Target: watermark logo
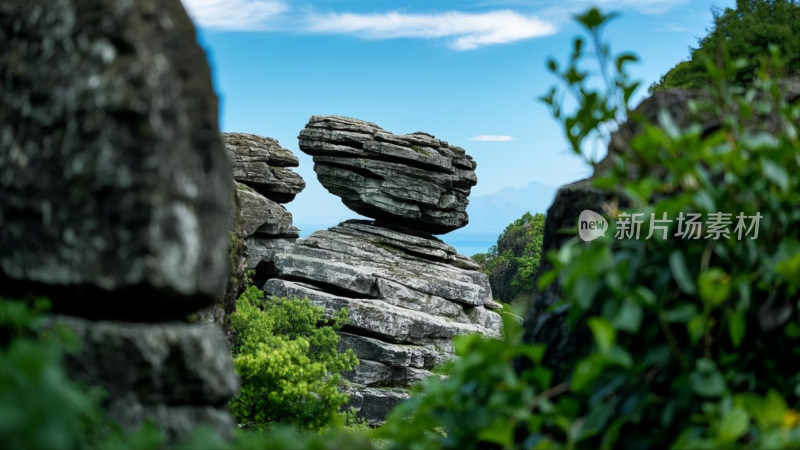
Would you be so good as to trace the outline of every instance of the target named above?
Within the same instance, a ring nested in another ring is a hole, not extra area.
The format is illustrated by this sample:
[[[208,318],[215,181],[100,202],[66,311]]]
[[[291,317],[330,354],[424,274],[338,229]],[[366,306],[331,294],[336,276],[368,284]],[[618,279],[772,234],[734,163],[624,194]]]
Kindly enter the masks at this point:
[[[760,220],[763,216],[759,213],[752,215],[746,215],[741,212],[735,216],[730,213],[709,213],[704,217],[699,213],[686,213],[680,212],[676,219],[670,218],[665,212],[659,217],[654,213],[650,213],[649,222],[644,213],[633,213],[621,212],[616,217],[614,224],[614,239],[648,239],[652,238],[666,240],[671,236],[683,239],[701,239],[714,240],[735,238],[739,240],[747,238],[754,240],[758,238]],[[609,225],[605,218],[591,210],[583,210],[580,214],[578,222],[579,237],[584,241],[588,242],[605,235],[608,230]],[[676,226],[676,231],[672,226],[674,222]]]
[[[591,210],[583,210],[580,214],[578,224],[579,235],[582,240],[588,242],[598,238],[604,236],[609,227],[606,219],[599,214]]]

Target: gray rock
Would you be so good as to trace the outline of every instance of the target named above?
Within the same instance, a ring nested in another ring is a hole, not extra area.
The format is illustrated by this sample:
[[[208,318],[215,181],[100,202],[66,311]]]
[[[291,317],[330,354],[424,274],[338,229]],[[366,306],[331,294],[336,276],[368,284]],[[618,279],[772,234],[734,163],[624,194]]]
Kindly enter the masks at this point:
[[[410,367],[422,369],[432,369],[453,357],[454,351],[451,340],[442,340],[434,343],[422,345],[405,345],[386,342],[378,339],[342,332],[340,336],[339,351],[343,352],[351,348],[360,360],[371,360],[395,367]]]
[[[476,164],[462,149],[423,133],[394,135],[369,122],[336,116],[313,116],[299,136],[300,149],[313,157],[316,172],[321,183],[328,191],[342,198],[345,205],[360,214],[389,223],[400,223],[410,228],[435,233],[445,233],[464,226],[468,223],[466,208],[471,187],[478,182],[474,171]]]
[[[411,397],[406,390],[399,388],[362,388],[350,392],[350,407],[355,409],[358,418],[363,418],[370,426],[379,426],[385,422],[385,418],[391,410],[403,401]]]
[[[176,318],[212,303],[222,295],[228,275],[228,237],[225,231],[231,229],[232,172],[219,135],[217,102],[205,56],[196,41],[195,29],[178,0],[109,2],[98,0],[13,0],[0,3],[0,78],[5,84],[0,97],[0,295],[22,295],[31,291],[51,297],[57,310],[101,318]]]
[[[209,425],[230,434],[233,422],[226,409],[225,404],[239,389],[238,378],[235,373],[229,347],[220,329],[210,325],[171,323],[148,324],[127,322],[93,321],[66,316],[56,316],[52,323],[65,325],[71,329],[82,344],[79,352],[68,358],[68,369],[72,377],[89,385],[102,387],[108,395],[106,401],[110,418],[118,422],[126,429],[134,429],[147,420],[153,420],[162,429],[176,435],[184,436],[200,425]]]
[[[316,305],[324,307],[327,318],[331,317],[345,307],[348,311],[348,323],[347,328],[356,331],[360,334],[373,336],[389,342],[402,343],[426,343],[436,340],[448,339],[461,334],[478,333],[488,335],[499,336],[500,330],[484,328],[480,325],[457,322],[440,317],[392,305],[382,300],[370,298],[355,298],[339,296],[322,291],[306,284],[279,279],[269,279],[263,288],[266,293],[280,297],[290,297],[307,298]]]
[[[274,262],[282,277],[290,279],[301,279],[320,286],[331,286],[336,291],[347,291],[356,296],[380,298],[388,302],[396,300],[402,301],[405,308],[429,311],[456,318],[461,314],[445,302],[463,306],[483,306],[491,297],[491,290],[486,276],[477,270],[465,269],[462,257],[451,256],[456,253],[454,249],[444,250],[437,256],[420,257],[419,248],[427,248],[420,244],[404,246],[401,233],[360,221],[346,221],[328,230],[318,231],[306,238],[299,240],[289,253],[279,253],[274,256]],[[428,248],[443,244],[431,236],[427,238]]]
[[[426,370],[409,367],[393,366],[378,362],[365,359],[360,359],[360,364],[352,371],[343,374],[343,377],[347,380],[362,386],[377,387],[408,387],[421,381],[429,376],[434,374]]]
[[[223,133],[223,137],[233,168],[234,180],[249,186],[262,195],[278,203],[286,203],[292,201],[298,193],[304,189],[306,184],[302,177],[288,168],[298,166],[299,161],[289,150],[280,146],[277,140],[244,133]]]
[[[240,214],[243,221],[243,234],[245,238],[256,234],[260,235],[275,236],[283,236],[294,233],[292,222],[292,215],[285,207],[259,194],[240,184],[237,190],[240,204]]]
[[[252,280],[252,284],[260,288],[268,279],[276,277],[278,273],[277,269],[273,260],[276,253],[283,252],[289,252],[297,236],[291,236],[284,238],[276,238],[260,236],[256,235],[248,238],[244,241],[246,247],[247,257],[246,268],[253,270]],[[292,227],[291,233],[298,229]]]

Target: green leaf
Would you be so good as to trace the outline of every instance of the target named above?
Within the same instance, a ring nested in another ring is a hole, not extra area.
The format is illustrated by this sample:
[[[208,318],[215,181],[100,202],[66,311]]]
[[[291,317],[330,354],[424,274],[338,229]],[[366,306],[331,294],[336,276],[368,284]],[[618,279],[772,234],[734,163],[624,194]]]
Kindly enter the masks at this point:
[[[713,361],[703,358],[697,360],[696,365],[696,370],[689,375],[689,385],[693,392],[701,397],[714,398],[722,396],[726,390],[726,384],[724,379],[717,369]]]
[[[732,343],[735,348],[739,348],[746,331],[746,324],[744,314],[738,310],[728,316],[729,321],[728,328],[730,338]]]
[[[672,309],[665,311],[662,316],[667,322],[672,322],[685,323],[687,322],[697,315],[697,308],[694,304],[688,303],[683,303]]]
[[[571,389],[576,392],[580,392],[588,386],[602,373],[605,365],[603,359],[597,354],[593,354],[580,360],[576,365],[572,374]]]
[[[717,431],[717,439],[723,443],[731,443],[736,441],[747,432],[749,424],[749,416],[746,411],[740,408],[733,408],[725,413],[720,421],[718,430]]]
[[[706,319],[702,316],[698,315],[691,318],[687,324],[687,331],[689,335],[690,339],[692,343],[697,343],[702,336],[705,332],[706,326]]]
[[[726,301],[730,295],[731,288],[730,277],[718,267],[714,267],[701,272],[698,277],[698,282],[699,294],[702,301],[710,307],[714,307]]]
[[[588,323],[600,352],[607,353],[615,343],[616,337],[616,330],[612,324],[607,319],[599,317],[594,317],[588,320]]]
[[[617,346],[613,346],[610,350],[603,355],[606,361],[611,364],[617,365],[626,369],[630,369],[633,365],[633,360],[630,354],[626,350],[621,347]]]
[[[680,288],[686,293],[691,295],[695,293],[696,291],[694,284],[687,268],[684,256],[680,251],[676,250],[670,254],[669,263],[673,276]]]
[[[497,420],[490,426],[481,430],[478,434],[478,438],[482,441],[488,442],[496,444],[502,448],[511,448],[513,445],[514,422],[506,420]]]
[[[641,327],[643,316],[643,309],[640,305],[630,300],[625,300],[613,320],[613,326],[618,329],[633,333],[638,333]]]
[[[788,190],[789,184],[789,175],[785,168],[782,166],[769,159],[762,157],[761,160],[761,166],[763,175],[767,178],[774,182],[784,191]]]
[[[623,71],[623,67],[626,63],[630,62],[634,62],[638,61],[638,57],[631,53],[623,53],[616,58],[616,66],[618,71],[621,72]]]
[[[584,25],[588,29],[593,29],[598,27],[602,24],[607,20],[607,16],[605,16],[596,8],[592,8],[585,13],[581,15],[576,15],[576,20]]]

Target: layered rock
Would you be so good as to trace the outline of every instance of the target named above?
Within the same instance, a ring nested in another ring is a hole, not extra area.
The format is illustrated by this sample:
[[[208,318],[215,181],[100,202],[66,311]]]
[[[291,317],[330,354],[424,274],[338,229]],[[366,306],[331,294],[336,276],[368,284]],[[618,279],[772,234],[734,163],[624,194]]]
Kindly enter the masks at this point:
[[[299,230],[292,225],[292,214],[281,203],[290,202],[305,186],[305,180],[289,168],[298,166],[299,160],[291,151],[280,146],[276,139],[243,133],[223,133],[223,140],[233,167],[234,179],[238,183],[237,196],[239,207],[238,217],[241,222],[238,238],[244,247],[246,258],[245,268],[253,270],[252,282],[259,287],[269,278],[276,274],[272,260],[276,252],[286,250],[299,235]]]
[[[248,186],[260,194],[275,202],[282,203],[287,203],[293,200],[297,194],[303,190],[306,184],[302,177],[289,168],[299,166],[299,160],[287,149],[280,146],[276,139],[244,133],[223,133],[225,146],[230,156],[235,180]]]
[[[195,37],[194,28],[178,0],[116,3],[71,0],[3,2],[0,13],[0,79],[12,81],[0,93],[0,286],[18,296],[32,290],[50,296],[58,310],[69,313],[122,318],[175,318],[217,300],[226,282],[228,238],[220,230],[230,229],[231,171],[219,136],[217,99],[212,88],[209,67]]]
[[[299,136],[300,149],[313,157],[315,170],[321,183],[327,190],[341,198],[344,204],[357,213],[376,219],[380,223],[400,223],[411,228],[438,234],[445,233],[465,226],[468,221],[466,208],[471,187],[476,184],[475,163],[462,148],[453,146],[428,134],[419,132],[405,135],[395,135],[370,122],[336,116],[313,116]]]
[[[352,348],[362,363],[345,376],[352,384],[348,389],[352,405],[369,424],[380,424],[391,408],[408,396],[407,387],[433,374],[432,369],[455,356],[451,338],[472,332],[499,337],[502,327],[500,305],[492,300],[490,283],[477,264],[431,234],[451,231],[467,224],[466,208],[471,187],[476,184],[475,163],[463,150],[425,133],[394,135],[369,122],[336,116],[313,116],[299,136],[300,149],[313,157],[316,173],[323,186],[356,212],[376,219],[372,221],[350,220],[326,230],[318,231],[292,245],[269,254],[275,275],[263,285],[264,291],[274,296],[308,298],[331,316],[343,308],[348,309],[348,323],[341,333],[340,350]]]
[[[202,425],[229,431],[233,421],[224,406],[237,387],[230,354],[218,328],[178,322],[197,310],[218,300],[228,280],[228,233],[231,226],[233,189],[232,174],[218,129],[217,101],[204,53],[196,41],[195,29],[178,0],[112,2],[97,0],[27,0],[0,3],[0,106],[0,297],[14,297],[30,293],[49,296],[58,312],[95,319],[61,316],[84,343],[70,367],[71,376],[106,389],[110,417],[128,430],[149,419],[176,438]]]

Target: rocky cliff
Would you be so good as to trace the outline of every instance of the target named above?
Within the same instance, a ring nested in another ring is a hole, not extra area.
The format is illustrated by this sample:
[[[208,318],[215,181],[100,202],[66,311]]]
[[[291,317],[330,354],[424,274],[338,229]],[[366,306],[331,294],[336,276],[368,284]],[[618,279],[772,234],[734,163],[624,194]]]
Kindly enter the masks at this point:
[[[228,231],[231,226],[232,173],[219,135],[217,101],[204,53],[196,41],[194,27],[178,0],[111,2],[96,0],[28,0],[0,2],[0,125],[0,296],[48,295],[61,316],[52,319],[71,326],[83,343],[81,351],[68,362],[73,376],[89,385],[98,385],[109,393],[106,405],[112,418],[129,430],[150,419],[173,436],[183,435],[204,424],[229,434],[234,424],[224,405],[239,387],[228,348],[218,327],[186,324],[188,314],[219,300],[228,278]]]
[[[498,336],[501,330],[500,305],[493,301],[488,281],[477,265],[431,234],[459,228],[467,224],[466,207],[471,186],[475,185],[474,162],[464,151],[424,133],[396,136],[369,122],[335,116],[319,117],[314,116],[299,137],[301,150],[313,156],[318,177],[322,184],[356,212],[372,217],[374,221],[350,220],[281,248],[266,245],[262,254],[252,240],[247,249],[255,248],[250,265],[271,267],[262,289],[270,295],[306,297],[332,314],[342,308],[349,309],[349,322],[341,334],[341,349],[352,348],[362,363],[345,377],[351,381],[351,400],[359,415],[372,424],[380,423],[395,404],[408,397],[407,386],[432,374],[431,369],[455,355],[450,340],[458,334],[477,333]]]

